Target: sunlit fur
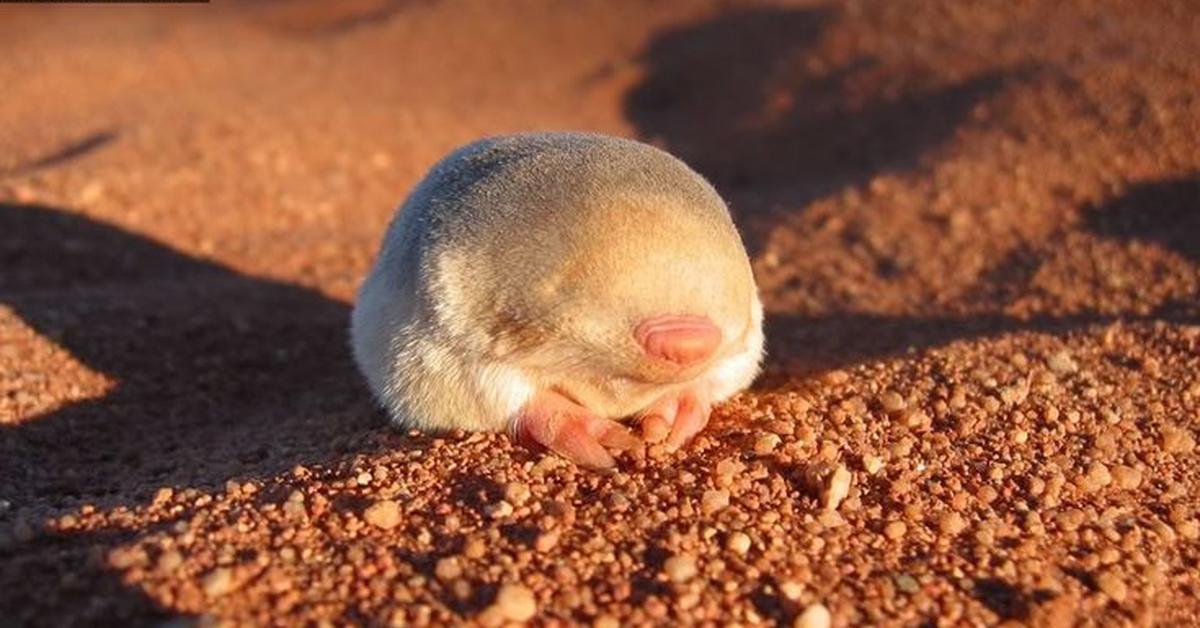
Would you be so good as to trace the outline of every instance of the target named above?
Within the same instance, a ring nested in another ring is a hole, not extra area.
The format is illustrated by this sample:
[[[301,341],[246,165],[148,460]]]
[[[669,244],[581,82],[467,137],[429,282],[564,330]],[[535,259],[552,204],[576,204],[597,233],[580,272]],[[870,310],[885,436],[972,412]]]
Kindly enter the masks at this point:
[[[491,138],[463,147],[436,165],[403,204],[387,231],[374,268],[362,285],[351,321],[353,355],[376,397],[401,425],[425,429],[505,430],[534,391],[554,387],[603,417],[619,418],[634,415],[671,390],[702,385],[717,402],[747,387],[758,372],[763,350],[762,311],[747,256],[724,203],[708,183],[677,159],[656,148],[629,140],[584,133],[538,133]],[[722,331],[723,342],[713,358],[687,371],[672,370],[647,359],[631,334],[638,322],[660,314],[695,314],[709,317]]]

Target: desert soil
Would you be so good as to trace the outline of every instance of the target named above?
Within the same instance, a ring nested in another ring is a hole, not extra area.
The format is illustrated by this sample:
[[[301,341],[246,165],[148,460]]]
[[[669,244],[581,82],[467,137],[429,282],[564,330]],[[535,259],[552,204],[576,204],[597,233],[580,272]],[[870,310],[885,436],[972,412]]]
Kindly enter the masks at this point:
[[[861,2],[494,2],[261,0],[238,5],[2,7],[0,15],[0,625],[443,625],[451,623],[797,625],[895,625],[1197,625],[1200,603],[1200,13],[1191,1]],[[587,129],[645,139],[675,152],[710,178],[728,199],[747,242],[770,318],[767,371],[751,390],[718,408],[708,431],[683,452],[637,451],[611,476],[586,472],[493,435],[409,435],[386,425],[348,359],[348,308],[394,206],[439,155],[475,137],[523,129]]]

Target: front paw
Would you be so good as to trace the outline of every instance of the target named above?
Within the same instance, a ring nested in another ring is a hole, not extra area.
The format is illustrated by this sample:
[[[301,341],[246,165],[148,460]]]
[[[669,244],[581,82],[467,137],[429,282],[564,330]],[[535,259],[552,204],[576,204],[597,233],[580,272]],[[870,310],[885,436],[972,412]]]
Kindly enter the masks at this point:
[[[608,449],[626,451],[640,446],[640,440],[625,427],[615,421],[599,417],[581,405],[554,391],[544,391],[536,394],[519,412],[513,426],[518,439],[527,444],[535,443],[548,449],[581,466],[594,469],[608,469],[616,464]]]
[[[680,392],[676,392],[661,398],[641,413],[641,428],[644,440],[653,443],[662,442],[666,451],[673,452],[684,446],[707,426],[711,410],[711,406],[703,392],[695,389],[690,389]]]

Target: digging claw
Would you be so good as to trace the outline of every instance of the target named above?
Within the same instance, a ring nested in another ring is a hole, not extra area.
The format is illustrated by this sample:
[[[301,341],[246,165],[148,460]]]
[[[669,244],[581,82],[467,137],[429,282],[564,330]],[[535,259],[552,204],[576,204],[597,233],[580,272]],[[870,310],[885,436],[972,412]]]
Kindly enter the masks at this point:
[[[623,451],[640,446],[640,440],[626,428],[617,422],[599,417],[567,398],[555,392],[538,393],[526,406],[518,417],[516,428],[522,440],[539,444],[581,466],[596,469],[608,469],[616,464],[608,449]]]

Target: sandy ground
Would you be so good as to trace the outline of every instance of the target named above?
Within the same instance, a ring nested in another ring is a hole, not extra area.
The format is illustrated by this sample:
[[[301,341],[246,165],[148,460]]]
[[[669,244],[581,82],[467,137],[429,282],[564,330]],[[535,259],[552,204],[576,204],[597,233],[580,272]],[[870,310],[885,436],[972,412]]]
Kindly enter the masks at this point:
[[[1200,14],[1191,2],[933,2],[926,0],[845,3],[276,1],[214,6],[0,8],[0,625],[500,624],[534,615],[540,625],[789,624],[819,604],[837,625],[1200,624],[1200,174]],[[387,426],[350,364],[345,335],[350,300],[392,209],[426,168],[448,149],[483,134],[548,127],[589,129],[647,139],[675,152],[711,178],[729,200],[748,243],[769,315],[768,371],[752,390],[718,409],[710,430],[680,455],[640,452],[609,477],[585,472],[491,436],[403,434]]]

